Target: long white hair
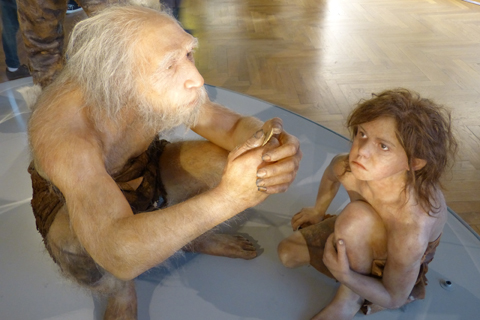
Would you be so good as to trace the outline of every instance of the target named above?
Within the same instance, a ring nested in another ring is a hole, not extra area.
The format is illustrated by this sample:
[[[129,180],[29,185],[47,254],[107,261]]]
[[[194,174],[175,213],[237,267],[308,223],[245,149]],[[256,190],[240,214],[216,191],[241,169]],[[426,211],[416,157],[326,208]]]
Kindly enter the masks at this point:
[[[73,30],[66,51],[67,64],[58,80],[63,82],[72,79],[81,87],[84,94],[85,103],[90,106],[98,106],[103,109],[107,116],[112,119],[118,114],[122,107],[128,104],[137,94],[134,81],[138,76],[135,72],[138,65],[139,56],[135,56],[135,49],[139,44],[142,32],[148,23],[158,15],[166,16],[166,13],[148,8],[137,6],[112,6],[92,17],[78,23]]]
[[[145,126],[165,131],[181,124],[191,126],[195,124],[199,111],[199,106],[203,104],[207,96],[204,87],[198,89],[198,107],[192,111],[181,107],[182,100],[175,106],[167,106],[164,101],[149,101],[139,93],[137,81],[141,75],[138,68],[144,64],[145,56],[135,49],[140,45],[146,27],[158,18],[176,20],[158,6],[154,9],[136,5],[112,5],[95,15],[78,23],[74,28],[70,37],[66,52],[67,63],[62,71],[52,84],[46,88],[44,93],[39,99],[39,103],[45,107],[54,105],[55,100],[73,92],[80,92],[82,99],[83,106],[89,108],[89,113],[97,128],[101,129],[101,123],[107,118],[115,122],[119,120],[120,112],[126,106],[137,108],[138,114]],[[156,79],[152,78],[150,83],[154,83]]]

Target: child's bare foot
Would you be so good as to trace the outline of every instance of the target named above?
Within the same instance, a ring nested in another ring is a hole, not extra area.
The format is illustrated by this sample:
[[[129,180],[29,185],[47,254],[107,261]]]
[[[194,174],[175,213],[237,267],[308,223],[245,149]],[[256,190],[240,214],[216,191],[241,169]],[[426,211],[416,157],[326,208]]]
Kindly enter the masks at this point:
[[[240,258],[248,260],[256,257],[257,255],[256,249],[252,243],[247,239],[240,235],[218,234],[210,233],[197,239],[189,245],[183,248],[186,251],[217,256],[222,256],[232,258]]]
[[[359,310],[363,303],[363,299],[344,285],[340,285],[340,286],[335,296],[331,302],[323,309],[316,315],[311,320],[348,320],[353,319],[355,315]]]

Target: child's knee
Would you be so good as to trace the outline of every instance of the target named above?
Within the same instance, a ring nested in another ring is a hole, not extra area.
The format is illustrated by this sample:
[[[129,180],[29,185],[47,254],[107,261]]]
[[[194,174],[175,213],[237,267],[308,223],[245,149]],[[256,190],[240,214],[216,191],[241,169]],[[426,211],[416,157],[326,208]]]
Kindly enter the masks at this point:
[[[342,212],[337,219],[335,226],[335,239],[341,239],[345,241],[350,264],[353,270],[360,272],[369,272],[373,259],[381,259],[386,258],[386,247],[387,239],[385,226],[382,219],[373,208],[369,204],[362,201],[354,201],[349,204]]]
[[[366,240],[368,236],[375,232],[379,231],[376,229],[384,229],[384,225],[381,218],[373,208],[372,206],[365,202],[361,201],[355,201],[348,204],[344,209],[335,222],[335,234],[337,238],[339,237],[345,240],[353,237],[355,238],[359,237],[360,238],[355,240]]]

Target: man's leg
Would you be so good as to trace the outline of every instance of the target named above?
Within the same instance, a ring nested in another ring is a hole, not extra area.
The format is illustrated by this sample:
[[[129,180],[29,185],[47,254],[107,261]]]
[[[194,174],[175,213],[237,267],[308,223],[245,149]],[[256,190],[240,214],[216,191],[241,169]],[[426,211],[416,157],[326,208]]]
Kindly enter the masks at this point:
[[[227,151],[207,141],[186,141],[188,142],[171,143],[166,146],[160,160],[161,178],[167,193],[167,200],[169,206],[186,200],[194,196],[217,186],[221,179],[228,155]],[[252,243],[242,236],[226,234],[217,234],[210,232],[201,236],[184,248],[185,251],[195,252],[219,256],[223,256],[234,258],[252,259],[256,257],[256,250]]]
[[[123,281],[116,278],[96,264],[88,254],[78,240],[71,228],[68,214],[65,207],[58,212],[46,237],[46,245],[49,252],[65,276],[71,279],[95,293],[107,297],[108,301],[104,319],[107,320],[130,320],[137,319],[137,301],[134,281]]]

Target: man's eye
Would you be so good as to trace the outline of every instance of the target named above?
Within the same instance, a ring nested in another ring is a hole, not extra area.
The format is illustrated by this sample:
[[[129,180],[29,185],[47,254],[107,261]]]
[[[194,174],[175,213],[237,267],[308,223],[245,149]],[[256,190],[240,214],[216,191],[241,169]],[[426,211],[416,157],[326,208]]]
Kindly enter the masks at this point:
[[[168,61],[168,64],[165,65],[167,65],[166,70],[169,70],[174,69],[178,61],[179,60],[174,59],[170,59],[172,60]]]

